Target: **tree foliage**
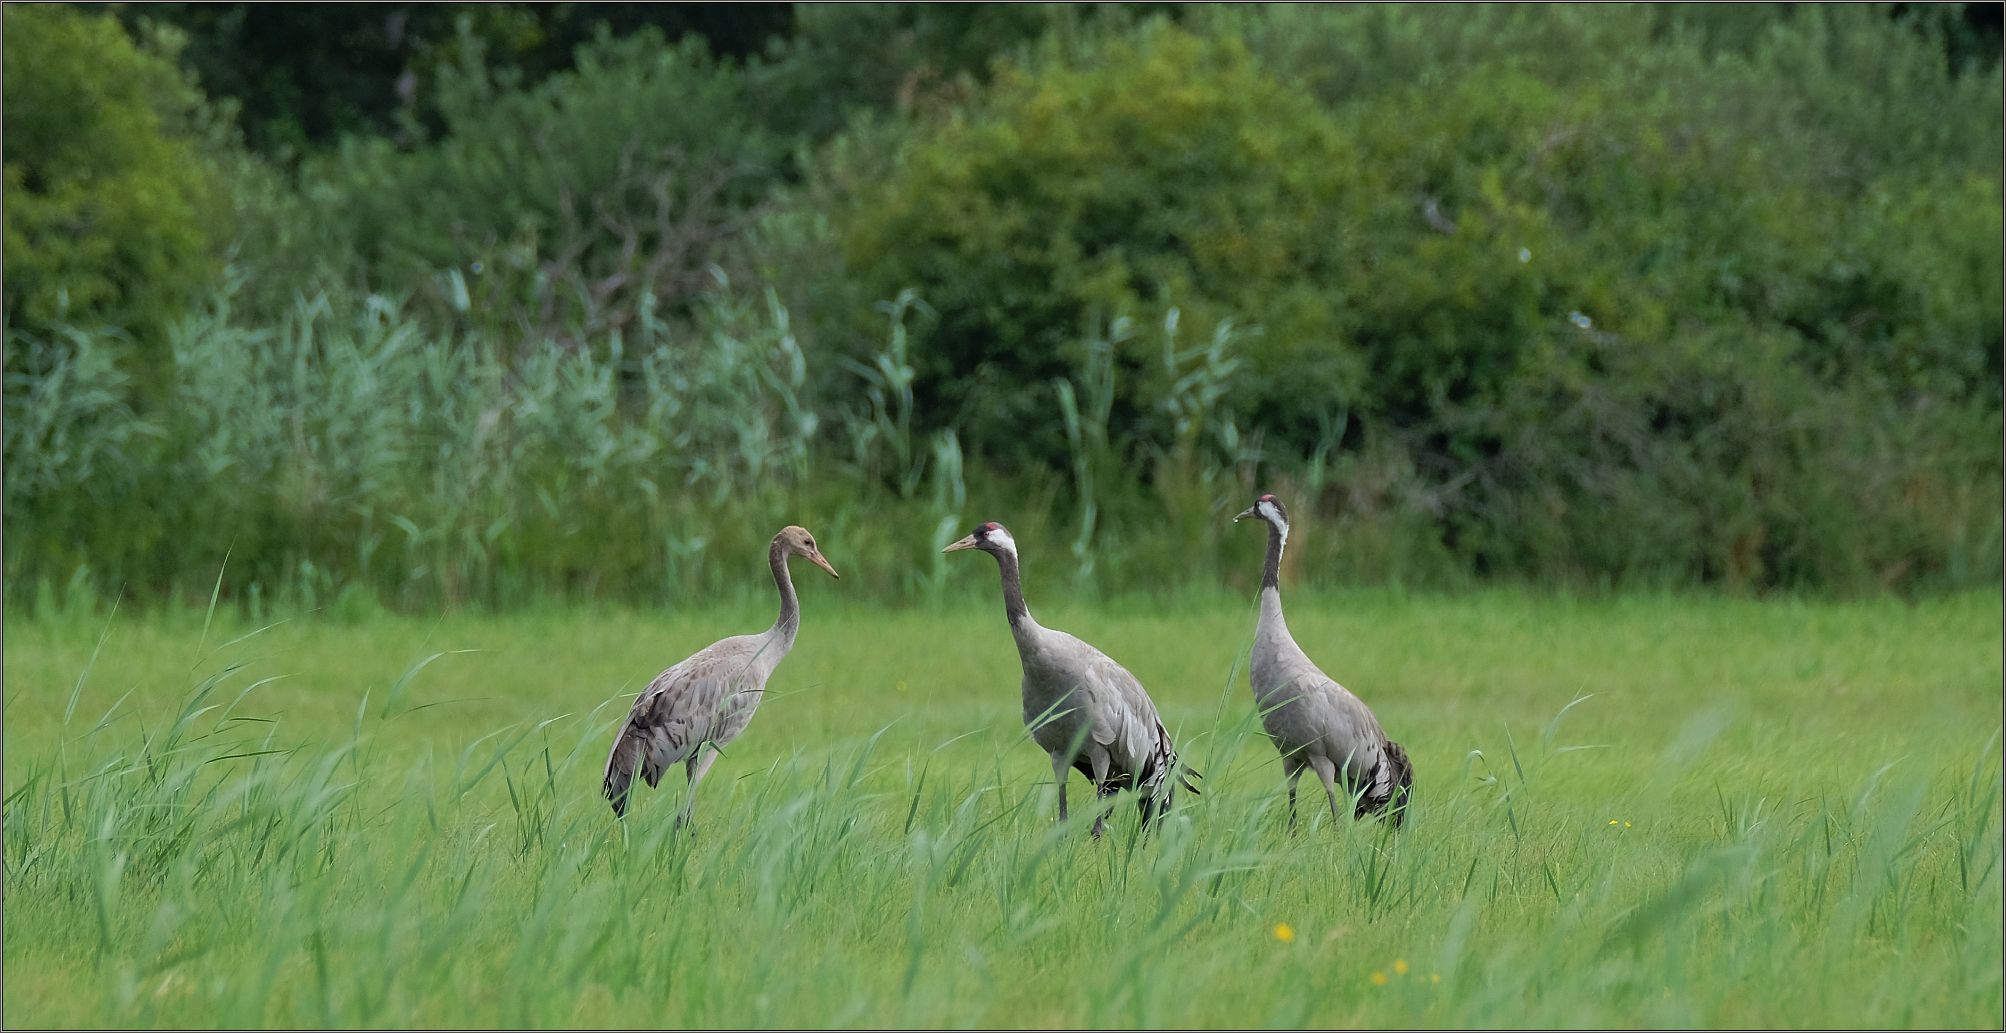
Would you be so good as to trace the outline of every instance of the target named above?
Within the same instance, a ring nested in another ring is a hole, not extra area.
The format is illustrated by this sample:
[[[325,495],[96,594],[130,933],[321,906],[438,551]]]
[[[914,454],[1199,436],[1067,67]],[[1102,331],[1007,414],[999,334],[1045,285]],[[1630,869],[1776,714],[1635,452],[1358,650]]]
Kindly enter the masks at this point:
[[[8,326],[37,326],[59,320],[116,325],[149,335],[211,285],[219,268],[214,231],[222,206],[203,147],[202,98],[167,55],[142,50],[110,19],[55,5],[8,6],[0,71],[8,104],[4,137],[5,307]]]
[[[381,3],[290,6],[253,3],[110,4],[128,25],[166,24],[183,31],[191,41],[182,58],[211,96],[237,102],[248,143],[263,152],[297,152],[333,145],[346,135],[393,135],[409,145],[428,132],[446,131],[445,114],[433,103],[439,76],[450,75],[471,39],[491,65],[527,87],[572,67],[576,49],[605,33],[620,37],[652,29],[672,41],[694,35],[715,54],[741,57],[762,52],[772,38],[788,34],[794,19],[793,5],[773,3]]]
[[[1253,64],[1243,49],[1162,27],[1093,44],[1080,60],[1006,69],[984,103],[914,136],[881,176],[872,165],[835,171],[835,190],[850,192],[834,218],[848,312],[867,312],[869,301],[911,286],[936,314],[917,361],[921,407],[937,424],[960,426],[970,441],[999,453],[1053,410],[1049,385],[1083,364],[1078,345],[1117,315],[1157,325],[1174,306],[1185,323],[1207,331],[1223,317],[1258,318],[1264,326],[1247,389],[1250,409],[1272,402],[1286,420],[1357,384],[1362,371],[1334,330],[1345,298],[1331,287],[1343,242],[1325,202],[1344,190],[1355,159],[1328,115]],[[1125,426],[1151,411],[1166,386],[1155,374],[1158,359],[1140,341],[1119,356],[1114,419]]]
[[[84,562],[150,585],[173,583],[225,540],[259,578],[394,583],[399,599],[493,597],[509,584],[642,586],[687,566],[702,533],[659,526],[706,510],[682,495],[720,470],[754,471],[769,516],[811,496],[849,522],[894,510],[917,535],[964,520],[967,498],[1008,501],[1016,524],[1070,536],[1081,575],[1136,587],[1222,568],[1217,514],[1259,485],[1334,531],[1294,553],[1325,576],[1370,580],[1694,583],[1849,590],[1973,583],[1996,575],[2001,535],[2002,96],[1996,5],[1474,5],[1448,13],[1396,5],[877,5],[758,9],[396,4],[349,10],[223,5],[115,9],[12,5],[5,11],[7,436],[10,581],[63,579]],[[473,477],[504,486],[456,509],[434,504]],[[770,342],[773,362],[741,362],[750,335]],[[435,382],[463,374],[486,379],[461,393]],[[174,61],[225,100],[212,108]],[[231,113],[262,152],[234,145]]]
[[[499,81],[472,39],[460,66],[440,79],[440,110],[448,132],[437,142],[406,150],[381,139],[353,141],[307,170],[326,237],[345,243],[338,258],[352,283],[402,285],[444,315],[443,326],[480,322],[530,337],[603,345],[606,334],[631,325],[650,307],[679,310],[713,284],[711,266],[732,263],[729,246],[786,162],[786,141],[755,120],[747,85],[692,39],[670,46],[648,33],[581,50],[579,67],[517,91]]]

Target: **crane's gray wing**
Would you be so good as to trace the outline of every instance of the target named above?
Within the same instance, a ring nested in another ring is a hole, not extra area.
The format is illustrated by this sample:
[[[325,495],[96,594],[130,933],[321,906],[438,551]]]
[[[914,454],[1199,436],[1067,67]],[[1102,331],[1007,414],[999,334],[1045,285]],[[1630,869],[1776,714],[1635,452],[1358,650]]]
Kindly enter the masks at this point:
[[[1300,648],[1277,616],[1273,620],[1264,609],[1249,664],[1249,677],[1266,731],[1285,757],[1320,756],[1333,764],[1348,790],[1359,792],[1356,817],[1390,809],[1396,826],[1402,823],[1412,784],[1412,767],[1403,746],[1388,739],[1370,707],[1316,665]]]
[[[1379,763],[1386,737],[1377,719],[1365,703],[1334,680],[1312,667],[1316,680],[1306,680],[1300,705],[1310,708],[1321,728],[1326,754],[1352,772],[1354,778],[1363,777]]]
[[[1412,770],[1404,748],[1389,739],[1368,704],[1305,659],[1302,663],[1302,692],[1297,705],[1303,707],[1321,729],[1322,750],[1338,767],[1347,786],[1360,793],[1356,817],[1391,809],[1396,827],[1403,821],[1407,796],[1411,793]]]
[[[1273,711],[1263,713],[1263,721],[1272,734],[1279,732],[1297,748],[1317,748],[1336,763],[1362,778],[1376,763],[1385,736],[1370,707],[1322,670],[1289,640],[1285,648],[1276,649],[1269,676],[1277,687],[1268,698],[1280,701]]]
[[[666,768],[689,758],[707,740],[728,707],[722,705],[746,679],[755,648],[749,636],[720,640],[661,673],[641,692],[614,740],[601,788],[617,815],[623,816],[636,770],[650,787],[657,786]]]
[[[1165,776],[1179,767],[1174,748],[1152,700],[1137,678],[1111,658],[1092,648],[1081,685],[1088,698],[1092,718],[1091,733],[1094,741],[1107,748],[1119,774],[1130,775],[1136,788],[1154,788]]]

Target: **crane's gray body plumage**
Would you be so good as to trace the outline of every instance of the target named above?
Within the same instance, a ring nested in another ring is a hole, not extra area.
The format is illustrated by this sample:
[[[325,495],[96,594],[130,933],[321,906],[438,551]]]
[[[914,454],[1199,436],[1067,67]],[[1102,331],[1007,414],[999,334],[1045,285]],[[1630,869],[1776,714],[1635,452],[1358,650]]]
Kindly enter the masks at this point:
[[[1249,680],[1266,733],[1281,755],[1289,785],[1290,821],[1294,821],[1295,784],[1305,769],[1315,772],[1329,794],[1333,817],[1338,816],[1337,787],[1357,797],[1353,817],[1390,810],[1395,825],[1402,823],[1413,776],[1404,748],[1389,739],[1369,706],[1311,661],[1292,636],[1286,622],[1279,593],[1278,569],[1287,534],[1286,512],[1270,496],[1266,496],[1242,516],[1257,515],[1270,525],[1270,540],[1255,637],[1249,658]]]
[[[1023,670],[1023,718],[1035,742],[1055,758],[1067,762],[1105,790],[1132,788],[1163,795],[1165,778],[1178,766],[1175,750],[1150,698],[1135,676],[1096,648],[1063,631],[1043,628],[1028,618],[1013,628]]]
[[[657,786],[668,766],[686,763],[691,796],[677,820],[687,822],[694,804],[694,791],[720,750],[745,731],[762,698],[767,681],[791,650],[799,628],[798,602],[786,563],[788,555],[805,555],[833,573],[803,529],[790,526],[774,539],[768,557],[782,606],[775,624],[764,632],[721,639],[662,672],[640,693],[614,740],[601,788],[617,815],[624,816],[636,772],[651,787]]]
[[[1197,792],[1187,779],[1197,774],[1182,765],[1151,698],[1135,676],[1103,652],[1071,634],[1041,626],[1031,616],[1023,599],[1017,553],[1007,530],[991,523],[947,549],[978,548],[991,553],[998,560],[1009,623],[1021,662],[1023,718],[1032,738],[1051,758],[1059,796],[1059,818],[1067,817],[1065,781],[1071,768],[1084,774],[1102,797],[1127,788],[1142,791],[1140,808],[1146,825],[1159,808],[1167,812],[1178,786]],[[1099,836],[1104,824],[1097,818],[1093,832]]]

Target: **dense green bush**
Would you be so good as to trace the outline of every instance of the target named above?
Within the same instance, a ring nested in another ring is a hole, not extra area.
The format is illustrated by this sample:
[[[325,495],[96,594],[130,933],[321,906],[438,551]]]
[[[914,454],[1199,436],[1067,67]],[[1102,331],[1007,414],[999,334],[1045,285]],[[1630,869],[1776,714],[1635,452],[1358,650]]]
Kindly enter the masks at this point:
[[[578,346],[636,322],[648,306],[677,311],[712,286],[710,265],[729,262],[736,233],[784,163],[786,141],[755,121],[744,79],[710,57],[698,40],[667,46],[650,33],[581,50],[577,69],[549,77],[529,90],[509,90],[483,64],[478,39],[467,38],[463,66],[442,79],[439,106],[448,131],[439,141],[400,151],[385,139],[355,139],[305,173],[324,237],[351,254],[349,276],[357,286],[408,293],[438,317],[435,326],[476,325]]]
[[[572,66],[575,49],[606,31],[622,36],[651,26],[672,40],[694,32],[718,54],[758,54],[772,35],[787,33],[795,18],[788,4],[526,3],[355,5],[285,6],[255,3],[172,3],[114,4],[120,18],[136,29],[163,22],[185,32],[191,41],[181,58],[212,97],[237,103],[247,141],[262,154],[296,155],[351,135],[383,135],[413,142],[441,126],[431,89],[469,39],[484,47],[489,63],[531,85]]]
[[[585,42],[554,68],[553,39],[575,36],[585,14],[549,14],[502,5],[462,17],[458,32],[441,39],[437,15],[405,26],[414,94],[407,107],[426,116],[389,134],[351,136],[301,164],[299,180],[310,211],[277,210],[252,221],[271,245],[251,245],[262,274],[244,286],[243,301],[276,314],[292,302],[266,288],[276,265],[295,278],[405,296],[441,331],[472,326],[580,346],[639,319],[643,307],[676,314],[713,285],[712,265],[741,280],[750,260],[741,239],[776,184],[798,175],[796,147],[834,132],[862,108],[910,109],[937,93],[949,102],[965,98],[993,49],[1030,39],[1070,17],[1062,7],[1001,13],[871,5],[806,11],[801,30],[767,56],[724,60],[696,35],[670,43],[650,30]],[[375,39],[374,22],[316,15]],[[601,14],[628,22],[655,16],[614,5]],[[295,221],[313,225],[308,235],[283,232]]]
[[[810,8],[786,44],[740,62],[643,34],[582,47],[567,70],[521,85],[521,47],[490,61],[497,22],[470,23],[427,59],[429,127],[349,140],[290,169],[244,155],[163,61],[66,8],[8,9],[8,49],[5,573],[11,592],[72,580],[153,593],[207,584],[227,551],[237,582],[319,598],[348,586],[409,606],[559,593],[650,599],[741,583],[706,552],[755,550],[777,522],[805,520],[854,547],[866,591],[937,590],[946,572],[931,549],[991,516],[1069,560],[1077,586],[1120,590],[1249,575],[1245,540],[1222,519],[1258,488],[1283,492],[1308,526],[1293,561],[1314,578],[1454,584],[1487,577],[1578,585],[1699,583],[1853,591],[1981,584],[2001,563],[2001,78],[1997,61],[1972,61],[1956,18],[1896,8],[1477,6],[1447,16],[1396,6],[1182,7],[1155,21],[1129,8]],[[92,189],[117,237],[77,233],[85,186],[51,191],[48,168]],[[203,291],[227,246],[233,262],[220,296]],[[131,362],[133,341],[166,342],[151,367]],[[65,118],[97,127],[81,142],[54,130]]]
[[[912,287],[938,316],[918,331],[916,394],[929,422],[962,427],[965,438],[995,458],[1053,462],[1065,452],[1048,428],[1056,411],[1049,384],[1082,365],[1085,356],[1067,349],[1116,316],[1154,325],[1175,305],[1188,325],[1209,328],[1227,316],[1257,317],[1267,332],[1244,343],[1249,366],[1240,399],[1247,412],[1271,404],[1278,419],[1309,423],[1324,400],[1354,388],[1363,372],[1334,332],[1342,295],[1330,289],[1342,236],[1325,202],[1345,189],[1354,162],[1327,115],[1254,65],[1242,49],[1161,26],[1096,44],[1081,59],[1005,69],[985,101],[914,134],[881,178],[875,161],[830,172],[842,206],[831,216],[844,263],[838,314]],[[1113,420],[1125,427],[1150,413],[1167,388],[1150,350],[1120,351]],[[844,328],[852,341],[868,341],[866,326]]]
[[[42,326],[57,321],[101,323],[121,327],[146,340],[212,285],[221,268],[217,223],[225,208],[202,142],[207,132],[201,96],[166,55],[138,48],[113,19],[60,5],[7,7],[0,70],[7,102],[6,132],[0,138],[4,162],[4,306],[7,326]]]
[[[970,4],[845,3],[799,5],[792,34],[772,48],[768,60],[747,68],[758,88],[768,124],[783,127],[819,142],[851,126],[858,116],[940,114],[968,103],[979,94],[999,58],[1020,56],[1051,35],[1066,37],[1095,30],[1120,31],[1150,9],[1177,5],[1040,3]]]
[[[939,314],[916,337],[919,409],[995,460],[1066,464],[1081,440],[1062,436],[1075,382],[1111,386],[1111,451],[1125,461],[1165,454],[1161,365],[1141,338],[1126,339],[1106,370],[1079,347],[1112,314],[1160,315],[1175,298],[1200,325],[1233,316],[1259,325],[1236,340],[1236,369],[1214,417],[1257,443],[1262,477],[1287,476],[1314,453],[1364,484],[1316,501],[1375,524],[1419,510],[1456,567],[1517,577],[1866,586],[1969,569],[1996,541],[2000,335],[1999,71],[1945,75],[1940,47],[1873,12],[1818,12],[1757,18],[1747,39],[1651,10],[1479,8],[1467,22],[1419,19],[1397,10],[1311,7],[1202,14],[1205,40],[1162,26],[1012,70],[970,111],[915,129],[890,160],[835,148],[828,182],[844,265],[820,272],[845,308],[910,287]],[[1929,506],[1892,504],[1867,483],[1937,500]],[[1853,450],[1839,463],[1821,451],[1839,441]]]
[[[1356,276],[1346,335],[1368,353],[1372,373],[1352,412],[1361,430],[1405,440],[1448,542],[1477,569],[1554,576],[1869,586],[1972,568],[1998,520],[2001,213],[1996,165],[1941,128],[1900,132],[1918,152],[1881,151],[1885,116],[1835,115],[1878,85],[1915,119],[1943,104],[1972,114],[1961,123],[1973,136],[1997,138],[1999,96],[1942,76],[1930,49],[1896,35],[1871,61],[1859,54],[1864,22],[1810,18],[1748,54],[1712,54],[1682,38],[1643,49],[1644,61],[1533,72],[1522,61],[1480,61],[1450,81],[1349,101],[1337,109],[1376,179],[1352,222],[1370,255]],[[1798,84],[1770,106],[1748,105],[1779,81]],[[1510,18],[1579,17],[1551,10]]]

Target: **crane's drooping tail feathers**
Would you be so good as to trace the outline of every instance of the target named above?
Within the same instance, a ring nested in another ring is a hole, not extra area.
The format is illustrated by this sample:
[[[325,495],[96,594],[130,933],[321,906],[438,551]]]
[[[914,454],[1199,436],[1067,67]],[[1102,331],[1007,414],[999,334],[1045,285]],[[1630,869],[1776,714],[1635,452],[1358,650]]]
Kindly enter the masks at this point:
[[[1203,778],[1201,773],[1177,760],[1173,759],[1173,763],[1176,771],[1179,784],[1187,791],[1195,795],[1202,795],[1199,790],[1190,780]]]
[[[630,730],[624,723],[610,755],[602,786],[602,793],[611,803],[612,808],[617,817],[623,817],[629,800],[634,772],[637,766],[643,767],[643,776],[651,786],[656,785],[661,777],[661,767],[651,764],[643,764],[645,747],[641,737],[630,734]]]
[[[1159,794],[1165,779],[1174,778],[1178,785],[1195,795],[1201,795],[1199,790],[1190,782],[1191,778],[1203,778],[1201,774],[1182,762],[1175,749],[1166,728],[1158,721],[1157,726],[1157,756],[1151,770],[1145,770],[1142,786],[1153,795]]]
[[[606,760],[606,778],[599,788],[614,805],[614,817],[624,818],[629,795],[634,789],[634,762],[640,759],[640,743],[626,733],[625,727],[614,740],[614,752]]]
[[[1390,739],[1384,741],[1381,760],[1373,775],[1369,791],[1360,798],[1356,816],[1362,817],[1366,813],[1389,813],[1395,827],[1401,827],[1411,798],[1412,767],[1404,747]]]
[[[1167,780],[1174,777],[1176,784],[1173,788],[1180,787],[1195,795],[1202,795],[1197,787],[1190,780],[1194,778],[1203,778],[1202,774],[1184,764],[1172,754],[1167,764],[1159,765],[1153,773],[1141,780],[1140,788],[1152,795],[1160,795]]]

